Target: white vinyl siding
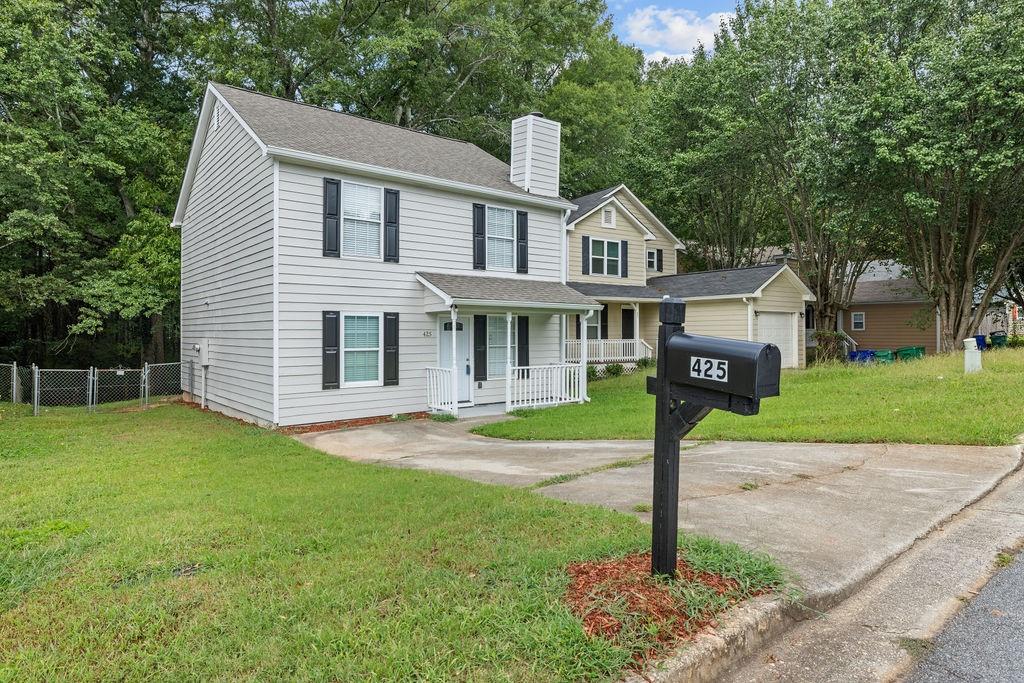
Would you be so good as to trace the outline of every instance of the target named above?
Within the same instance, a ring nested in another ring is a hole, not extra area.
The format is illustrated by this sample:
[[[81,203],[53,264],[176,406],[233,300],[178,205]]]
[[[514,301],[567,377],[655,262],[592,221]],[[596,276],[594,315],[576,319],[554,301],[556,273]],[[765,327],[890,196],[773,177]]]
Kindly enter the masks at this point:
[[[193,373],[197,394],[201,389],[201,369],[192,345],[208,342],[211,362],[207,373],[206,399],[211,408],[232,416],[268,424],[273,422],[273,165],[232,114],[218,104],[219,120],[216,131],[209,130],[201,151],[189,200],[181,226],[181,359],[196,361]],[[314,332],[319,340],[321,325],[317,316]]]
[[[279,262],[280,320],[280,422],[282,426],[422,411],[426,409],[426,368],[438,365],[439,344],[451,341],[439,328],[438,317],[447,322],[449,313],[426,313],[424,306],[440,302],[415,279],[417,270],[472,274],[472,204],[485,202],[479,197],[389,181],[386,186],[401,191],[401,263],[362,259],[326,259],[322,257],[323,170],[282,162],[280,170]],[[400,313],[398,386],[346,386],[333,390],[322,390],[321,311],[337,310],[346,315],[377,315],[384,311]],[[507,208],[530,211],[530,279],[561,281],[561,210],[512,205]],[[531,320],[531,363],[559,362],[558,315],[532,315]],[[473,383],[473,399],[477,404],[504,401],[504,373],[501,379]],[[459,321],[472,326],[472,309],[459,309]],[[332,174],[343,181],[367,183],[361,177]]]
[[[346,386],[367,385],[381,385],[382,369],[382,315],[351,315],[347,314],[343,316],[342,330],[343,376],[342,381]]]
[[[513,270],[515,266],[515,214],[514,210],[497,207],[486,206],[486,258],[488,270]]]
[[[383,203],[383,188],[344,181],[342,185],[342,256],[382,259]]]
[[[508,347],[507,342],[507,322],[504,316],[487,316],[487,350],[488,368],[487,374],[489,379],[500,379],[505,377]],[[517,317],[513,316],[511,327],[511,344],[512,364],[515,365],[518,357],[517,344]]]
[[[597,275],[619,276],[620,272],[620,241],[615,241],[596,239],[591,239],[591,273]]]

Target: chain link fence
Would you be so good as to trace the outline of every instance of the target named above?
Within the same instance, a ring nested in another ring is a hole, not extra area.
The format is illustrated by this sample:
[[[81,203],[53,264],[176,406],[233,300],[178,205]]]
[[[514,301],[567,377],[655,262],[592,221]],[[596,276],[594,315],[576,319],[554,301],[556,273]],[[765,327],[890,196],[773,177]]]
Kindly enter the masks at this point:
[[[187,362],[188,376],[183,370],[182,363],[145,364],[141,369],[134,368],[44,369],[33,366],[26,367],[13,364],[0,364],[0,402],[32,404],[34,416],[47,408],[66,407],[83,407],[90,411],[105,408],[123,408],[126,403],[146,406],[154,397],[181,395],[187,377],[191,375],[191,362]]]

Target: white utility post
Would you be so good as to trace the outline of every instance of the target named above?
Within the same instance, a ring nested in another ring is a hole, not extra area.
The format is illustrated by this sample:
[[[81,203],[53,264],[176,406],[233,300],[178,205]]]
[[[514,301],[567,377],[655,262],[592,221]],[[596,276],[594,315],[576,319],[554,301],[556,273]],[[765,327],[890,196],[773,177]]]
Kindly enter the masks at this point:
[[[458,395],[459,379],[458,368],[459,364],[457,350],[457,323],[458,317],[457,306],[453,304],[450,309],[451,331],[451,352],[452,364],[451,368],[452,372],[451,384],[452,398],[452,413],[456,418],[458,415],[458,407],[459,399]]]
[[[582,403],[588,399],[587,394],[587,363],[588,361],[587,352],[589,341],[587,333],[587,324],[590,318],[594,314],[594,310],[589,310],[586,314],[582,316],[580,328],[581,333],[580,354],[580,395],[579,402]]]
[[[978,347],[976,339],[972,338],[963,339],[964,349],[964,370],[965,374],[970,374],[982,371],[982,353]]]

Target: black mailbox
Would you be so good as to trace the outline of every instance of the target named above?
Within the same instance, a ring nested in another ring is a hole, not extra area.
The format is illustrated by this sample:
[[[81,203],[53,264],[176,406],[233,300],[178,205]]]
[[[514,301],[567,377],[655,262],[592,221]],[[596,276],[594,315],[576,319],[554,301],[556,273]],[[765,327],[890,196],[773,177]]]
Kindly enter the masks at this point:
[[[715,408],[743,415],[758,414],[761,399],[778,395],[782,353],[774,345],[684,333],[685,303],[678,299],[666,299],[661,303],[656,376],[647,378],[647,391],[656,397],[652,526],[652,574],[674,576],[677,564],[679,439],[688,433]]]
[[[688,334],[679,331],[669,337],[666,343],[666,378],[672,385],[670,390],[673,398],[701,403],[707,406],[746,415],[757,414],[759,399],[779,395],[779,381],[781,365],[781,353],[775,345],[730,339]]]

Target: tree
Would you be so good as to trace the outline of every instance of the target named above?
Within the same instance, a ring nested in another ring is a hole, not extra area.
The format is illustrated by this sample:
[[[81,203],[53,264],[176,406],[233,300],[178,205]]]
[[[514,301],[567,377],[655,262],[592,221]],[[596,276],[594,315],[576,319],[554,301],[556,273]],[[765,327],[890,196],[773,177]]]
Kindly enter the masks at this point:
[[[902,257],[931,296],[941,316],[942,350],[951,351],[976,331],[994,295],[1004,286],[1013,257],[1024,244],[1024,209],[1018,200],[1024,193],[1024,141],[1019,134],[1024,124],[1024,1],[1001,2],[957,2],[921,28],[920,37],[901,52],[876,50],[868,76],[872,83],[857,96],[850,94],[853,125],[862,132],[856,144],[870,149],[871,164],[864,164],[864,171],[871,174],[873,185],[896,218],[905,245]]]

